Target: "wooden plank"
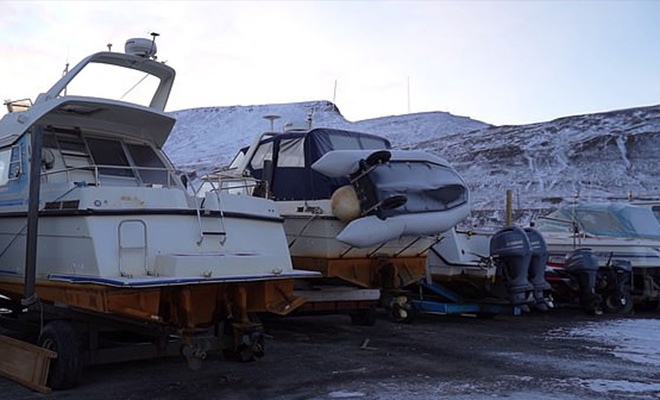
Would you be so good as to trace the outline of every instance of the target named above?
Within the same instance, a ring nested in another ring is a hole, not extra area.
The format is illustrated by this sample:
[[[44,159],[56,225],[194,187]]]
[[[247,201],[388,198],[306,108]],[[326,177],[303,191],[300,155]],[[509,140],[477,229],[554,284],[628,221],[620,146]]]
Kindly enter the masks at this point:
[[[50,364],[50,360],[57,357],[56,353],[50,350],[2,335],[0,335],[0,374],[27,387],[42,393],[48,393],[52,390],[46,386]]]

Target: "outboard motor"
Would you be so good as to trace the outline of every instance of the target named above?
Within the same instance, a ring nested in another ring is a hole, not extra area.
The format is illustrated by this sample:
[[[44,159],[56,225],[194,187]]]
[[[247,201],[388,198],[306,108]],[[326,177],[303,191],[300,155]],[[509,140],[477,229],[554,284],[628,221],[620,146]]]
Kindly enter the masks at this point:
[[[581,305],[589,314],[601,314],[600,306],[601,298],[596,292],[596,285],[598,278],[598,260],[591,250],[586,248],[581,248],[574,251],[568,255],[565,265],[565,269],[570,276],[578,291]]]
[[[629,313],[632,309],[633,305],[631,295],[631,290],[633,274],[631,262],[627,260],[614,259],[609,261],[605,267],[599,268],[596,287],[596,292],[600,294],[603,298],[602,306],[604,310],[609,313]]]
[[[490,253],[494,260],[498,269],[498,273],[504,277],[511,303],[516,306],[522,306],[529,302],[527,294],[534,287],[529,283],[528,278],[531,255],[531,247],[527,235],[524,230],[518,227],[512,226],[499,231],[491,238],[490,245]]]
[[[545,271],[549,255],[547,250],[547,246],[545,241],[541,234],[535,229],[529,227],[524,229],[530,243],[531,251],[531,258],[528,273],[528,280],[533,287],[533,295],[536,307],[542,311],[546,311],[554,305],[550,294],[551,288],[550,284],[545,279]]]

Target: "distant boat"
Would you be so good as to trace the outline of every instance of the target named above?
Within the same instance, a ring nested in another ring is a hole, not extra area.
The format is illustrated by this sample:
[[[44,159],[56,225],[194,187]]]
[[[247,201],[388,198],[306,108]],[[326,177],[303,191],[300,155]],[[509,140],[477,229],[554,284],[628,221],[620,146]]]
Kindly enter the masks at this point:
[[[660,224],[650,208],[624,203],[581,203],[563,207],[545,217],[538,219],[537,228],[543,235],[548,245],[550,256],[548,266],[550,275],[554,268],[562,267],[567,253],[579,248],[590,248],[597,257],[601,266],[605,265],[609,259],[621,259],[630,261],[633,269],[633,281],[632,294],[634,302],[641,308],[657,308],[660,301]]]

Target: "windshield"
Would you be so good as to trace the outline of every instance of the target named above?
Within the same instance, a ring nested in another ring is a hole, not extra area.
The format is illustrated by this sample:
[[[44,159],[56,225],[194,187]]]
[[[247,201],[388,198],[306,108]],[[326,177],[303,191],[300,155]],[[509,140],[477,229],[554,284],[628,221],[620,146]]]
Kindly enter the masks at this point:
[[[660,224],[653,214],[651,210],[647,208],[627,205],[614,205],[609,207],[591,207],[587,206],[577,207],[566,207],[551,214],[538,225],[538,229],[543,232],[570,232],[574,221],[582,232],[597,236],[617,237],[624,238],[660,240]]]
[[[141,71],[110,64],[92,62],[85,67],[67,86],[60,95],[93,97],[124,101],[145,106],[149,105],[160,83],[160,79],[153,75]]]

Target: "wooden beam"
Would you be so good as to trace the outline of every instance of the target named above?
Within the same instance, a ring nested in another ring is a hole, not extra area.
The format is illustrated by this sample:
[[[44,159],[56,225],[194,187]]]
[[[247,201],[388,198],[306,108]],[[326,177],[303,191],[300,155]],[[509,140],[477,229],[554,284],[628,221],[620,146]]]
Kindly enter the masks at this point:
[[[53,351],[18,340],[6,336],[0,335],[0,364],[0,374],[27,387],[42,393],[48,393],[52,390],[46,386],[50,364],[50,360],[57,357],[57,353]]]

